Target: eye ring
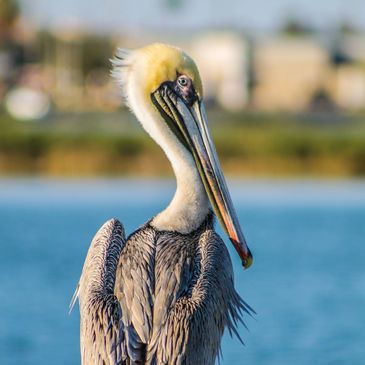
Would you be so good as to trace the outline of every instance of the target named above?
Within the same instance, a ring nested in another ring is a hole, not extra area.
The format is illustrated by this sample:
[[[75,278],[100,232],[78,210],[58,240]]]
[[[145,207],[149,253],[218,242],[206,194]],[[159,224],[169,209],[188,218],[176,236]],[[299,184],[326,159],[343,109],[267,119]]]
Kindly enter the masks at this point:
[[[184,75],[181,76],[177,79],[179,80],[177,80],[180,86],[184,87],[188,86],[189,81],[187,77]]]

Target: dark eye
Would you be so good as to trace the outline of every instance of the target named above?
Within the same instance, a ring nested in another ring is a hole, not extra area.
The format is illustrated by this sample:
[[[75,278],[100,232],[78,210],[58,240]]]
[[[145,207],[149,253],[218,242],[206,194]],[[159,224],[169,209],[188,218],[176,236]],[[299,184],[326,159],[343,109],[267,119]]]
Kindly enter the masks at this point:
[[[187,77],[185,76],[181,76],[178,78],[178,82],[180,86],[185,87],[187,86],[189,82],[188,81]]]

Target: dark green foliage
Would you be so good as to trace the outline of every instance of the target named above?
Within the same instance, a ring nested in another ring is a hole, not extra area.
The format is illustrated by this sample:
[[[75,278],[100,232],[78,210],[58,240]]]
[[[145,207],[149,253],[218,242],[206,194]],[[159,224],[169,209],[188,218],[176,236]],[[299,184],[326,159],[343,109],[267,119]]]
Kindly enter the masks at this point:
[[[0,116],[0,173],[18,172],[47,173],[44,166],[63,175],[64,164],[69,164],[68,173],[83,174],[82,165],[87,165],[87,174],[154,174],[165,174],[171,171],[167,161],[158,147],[141,129],[135,121],[130,119],[128,111],[123,111],[116,114],[107,114],[93,115],[87,114],[58,116],[42,122],[24,123],[14,121],[4,115]],[[212,111],[209,116],[214,139],[223,166],[229,162],[227,172],[232,174],[299,175],[365,176],[365,120],[360,117],[347,119],[342,122],[334,122],[318,123],[288,116],[249,114],[227,114],[220,111]]]

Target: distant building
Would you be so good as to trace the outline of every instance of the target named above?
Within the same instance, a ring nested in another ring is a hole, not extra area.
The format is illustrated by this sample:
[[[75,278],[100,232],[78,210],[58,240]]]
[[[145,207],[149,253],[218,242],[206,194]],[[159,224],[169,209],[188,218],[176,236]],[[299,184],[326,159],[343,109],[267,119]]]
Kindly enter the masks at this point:
[[[198,37],[192,40],[190,47],[190,53],[198,65],[203,81],[205,98],[216,101],[219,105],[225,109],[234,111],[243,109],[248,103],[249,99],[248,79],[249,71],[248,42],[239,34],[232,32],[211,32]]]
[[[49,41],[51,43],[47,45],[46,62],[46,67],[50,68],[54,78],[54,84],[51,93],[58,107],[67,109],[80,107],[82,101],[83,91],[83,76],[82,72],[83,52],[83,44],[82,42],[84,35],[77,27],[68,27],[70,28],[54,31]]]
[[[157,41],[179,45],[191,55],[198,65],[203,80],[205,104],[216,104],[226,110],[239,111],[248,108],[268,112],[277,111],[338,110],[365,110],[365,35],[339,35],[332,44],[328,38],[326,45],[318,35],[310,34],[297,36],[279,35],[252,38],[248,39],[239,32],[232,30],[213,31],[201,33],[189,33],[171,34],[167,32],[122,34],[119,38],[87,33],[75,23],[49,32],[39,32],[20,20],[6,33],[0,31],[0,105],[8,93],[14,102],[14,89],[21,88],[46,94],[54,108],[61,110],[116,110],[122,103],[119,91],[110,77],[110,62],[115,46],[135,48]]]
[[[340,46],[343,62],[339,62],[333,66],[334,70],[330,84],[330,93],[337,104],[343,109],[354,110],[365,109],[365,36],[354,35],[350,35],[343,38]]]
[[[255,84],[253,89],[252,100],[253,106],[257,109],[269,111],[278,110],[282,110],[295,111],[307,109],[311,102],[314,94],[323,87],[327,76],[329,60],[329,53],[314,40],[309,38],[295,37],[283,37],[281,38],[274,38],[258,39],[254,47],[253,64],[253,70],[255,77]]]
[[[365,67],[359,67],[353,64],[346,64],[338,67],[334,76],[335,84],[334,90],[332,91],[334,99],[339,106],[344,109],[353,110],[365,109]]]

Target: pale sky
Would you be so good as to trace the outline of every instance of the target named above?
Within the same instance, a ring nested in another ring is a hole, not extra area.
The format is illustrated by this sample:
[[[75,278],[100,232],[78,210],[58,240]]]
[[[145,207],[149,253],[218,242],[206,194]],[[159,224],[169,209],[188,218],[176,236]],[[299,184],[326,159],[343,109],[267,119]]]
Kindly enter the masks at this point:
[[[335,24],[344,21],[350,22],[360,29],[365,30],[365,0],[224,0],[83,0],[20,0],[26,16],[34,22],[47,27],[75,24],[92,29],[116,32],[127,30],[131,31],[139,29],[186,29],[205,28],[215,26],[232,26],[255,31],[267,31],[274,30],[286,19],[293,17],[322,30],[333,28]]]

